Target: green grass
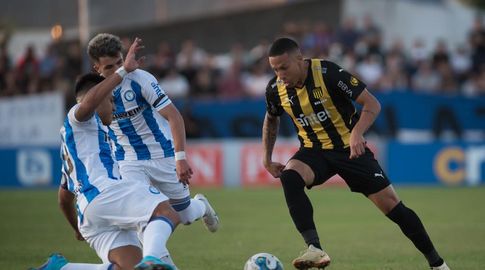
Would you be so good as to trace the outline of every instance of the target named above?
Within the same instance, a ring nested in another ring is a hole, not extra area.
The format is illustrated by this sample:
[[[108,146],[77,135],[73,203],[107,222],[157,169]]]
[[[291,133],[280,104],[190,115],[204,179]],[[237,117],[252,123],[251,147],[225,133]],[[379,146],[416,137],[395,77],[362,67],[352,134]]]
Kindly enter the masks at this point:
[[[286,208],[281,190],[276,188],[247,190],[236,189],[202,190],[212,202],[221,217],[222,226],[219,232],[212,234],[206,231],[201,222],[188,226],[179,226],[169,242],[169,248],[179,268],[197,270],[242,269],[247,258],[258,252],[269,252],[279,257],[287,269],[292,269],[291,261],[304,248],[304,244],[292,223]],[[309,192],[314,206],[316,224],[324,247],[333,259],[330,269],[341,270],[380,270],[428,269],[425,260],[392,222],[387,219],[364,197],[339,188],[315,189]],[[57,207],[56,191],[51,190],[35,191],[5,190],[0,192],[0,269],[23,269],[41,264],[50,252],[60,251],[72,262],[100,263],[95,253],[83,242],[78,242]],[[405,203],[420,215],[437,249],[453,269],[485,269],[485,187],[475,188],[398,188],[398,192]]]

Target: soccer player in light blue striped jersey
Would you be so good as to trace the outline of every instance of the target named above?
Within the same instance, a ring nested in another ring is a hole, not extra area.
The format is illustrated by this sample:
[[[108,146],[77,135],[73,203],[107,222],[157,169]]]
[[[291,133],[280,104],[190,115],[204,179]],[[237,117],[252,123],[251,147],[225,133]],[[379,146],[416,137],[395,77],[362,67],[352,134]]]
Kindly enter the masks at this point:
[[[203,194],[198,194],[191,200],[188,184],[193,172],[185,157],[185,146],[186,142],[184,121],[179,112],[159,85],[157,79],[149,73],[141,69],[136,69],[124,77],[120,84],[114,87],[113,94],[114,106],[113,121],[110,127],[110,136],[114,143],[115,157],[119,161],[121,177],[150,182],[169,198],[172,206],[180,215],[181,223],[190,224],[201,217],[209,231],[214,232],[218,229],[219,220],[213,208]],[[123,65],[122,44],[119,38],[111,34],[101,33],[91,39],[88,45],[88,53],[94,65],[94,69],[104,77],[108,77]]]
[[[140,66],[134,55],[141,47],[141,39],[136,39],[130,48],[123,66],[106,79],[94,73],[82,76],[76,83],[76,97],[78,102],[69,112],[61,129],[62,142],[61,149],[63,179],[58,193],[61,209],[74,231],[78,240],[86,240],[102,260],[103,264],[70,263],[61,255],[57,253],[50,256],[47,262],[36,270],[109,270],[132,269],[142,270],[147,269],[159,269],[172,270],[176,267],[159,259],[167,253],[166,242],[180,220],[178,213],[173,210],[166,196],[146,182],[134,181],[120,177],[117,161],[113,160],[106,125],[112,121],[112,89],[122,81],[122,78]],[[141,248],[139,237],[143,238],[143,248]]]

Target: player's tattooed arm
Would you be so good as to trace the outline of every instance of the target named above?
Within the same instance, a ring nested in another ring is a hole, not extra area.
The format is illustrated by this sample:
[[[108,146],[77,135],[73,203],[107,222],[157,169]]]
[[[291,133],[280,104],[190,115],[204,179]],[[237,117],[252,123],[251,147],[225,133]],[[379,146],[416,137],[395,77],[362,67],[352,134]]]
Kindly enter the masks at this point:
[[[279,125],[280,120],[278,116],[273,116],[267,113],[266,114],[263,125],[262,135],[263,147],[263,163],[266,169],[275,177],[279,177],[284,166],[277,162],[272,162],[272,154],[278,133]]]

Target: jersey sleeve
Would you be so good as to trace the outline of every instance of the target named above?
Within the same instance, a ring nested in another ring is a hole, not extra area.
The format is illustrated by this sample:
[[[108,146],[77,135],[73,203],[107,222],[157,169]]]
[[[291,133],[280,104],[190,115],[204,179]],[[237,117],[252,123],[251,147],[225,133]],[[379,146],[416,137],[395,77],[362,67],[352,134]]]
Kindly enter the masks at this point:
[[[151,74],[145,71],[139,70],[141,78],[140,82],[142,83],[142,94],[144,98],[152,107],[158,111],[162,109],[171,103],[171,101],[159,84],[155,77]]]
[[[266,99],[266,109],[268,113],[269,114],[273,116],[281,116],[283,113],[283,107],[281,106],[281,102],[278,93],[276,82],[276,77],[271,80],[270,81],[267,86],[265,95]]]
[[[70,109],[67,115],[67,119],[69,120],[69,124],[71,125],[78,126],[83,126],[91,124],[90,122],[95,120],[94,113],[91,118],[85,121],[80,121],[75,117],[75,113],[79,107],[80,104],[76,104]]]
[[[337,93],[353,100],[356,100],[358,97],[366,87],[365,83],[364,83],[338,65],[330,61],[323,61],[322,65],[324,74],[323,75],[324,80],[328,91],[336,92]]]

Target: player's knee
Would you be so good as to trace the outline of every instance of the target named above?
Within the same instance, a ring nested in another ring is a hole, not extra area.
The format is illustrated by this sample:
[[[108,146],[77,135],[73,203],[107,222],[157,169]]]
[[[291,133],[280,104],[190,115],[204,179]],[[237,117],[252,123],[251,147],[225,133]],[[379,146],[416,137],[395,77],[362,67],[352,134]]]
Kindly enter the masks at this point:
[[[297,171],[290,169],[288,170],[284,170],[280,176],[280,180],[285,191],[286,192],[287,191],[291,192],[292,191],[303,190],[305,186],[305,182],[301,176]]]
[[[158,217],[162,216],[167,218],[171,221],[174,226],[177,226],[180,222],[180,218],[178,214],[171,206],[168,201],[166,201],[159,204],[158,205],[153,212],[152,217]]]

